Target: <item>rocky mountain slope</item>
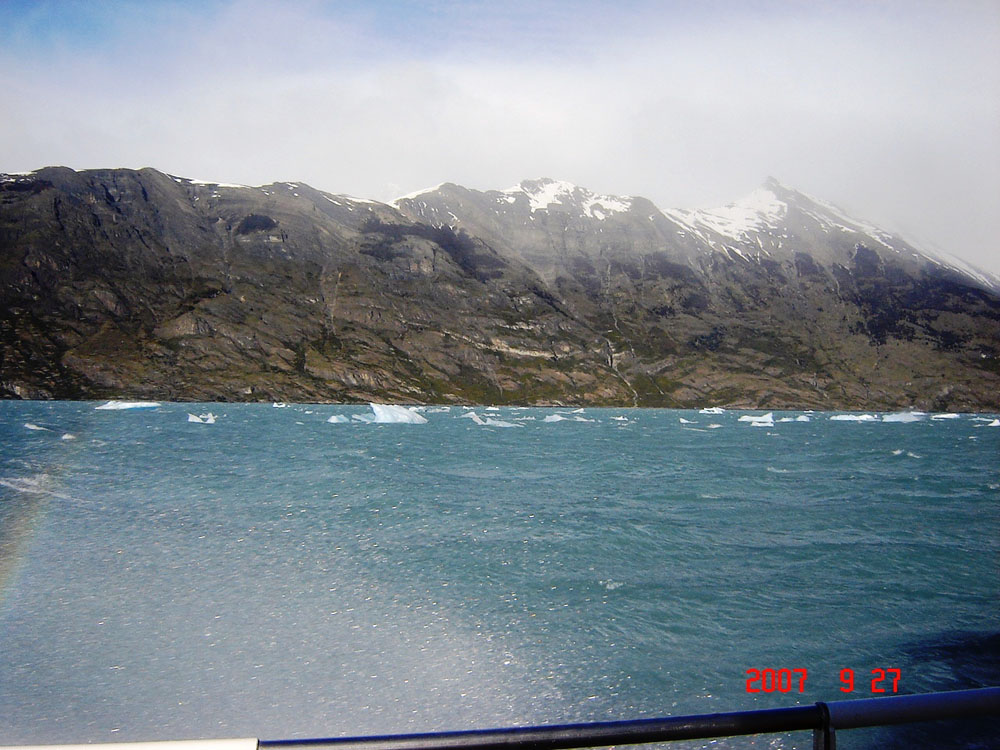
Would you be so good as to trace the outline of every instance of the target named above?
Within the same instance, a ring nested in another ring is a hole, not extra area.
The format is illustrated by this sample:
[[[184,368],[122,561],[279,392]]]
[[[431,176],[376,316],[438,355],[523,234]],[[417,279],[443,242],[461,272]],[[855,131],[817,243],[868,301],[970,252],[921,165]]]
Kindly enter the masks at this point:
[[[210,400],[383,400],[417,402],[564,403],[675,406],[712,405],[821,408],[1000,410],[1000,280],[940,261],[901,240],[770,180],[746,199],[714,211],[662,211],[644,198],[602,196],[564,182],[534,179],[509,190],[480,192],[448,184],[385,205],[317,191],[299,182],[250,187],[193,181],[148,169],[75,171],[50,167],[27,175],[0,175],[0,389],[5,397],[101,398],[115,396]]]

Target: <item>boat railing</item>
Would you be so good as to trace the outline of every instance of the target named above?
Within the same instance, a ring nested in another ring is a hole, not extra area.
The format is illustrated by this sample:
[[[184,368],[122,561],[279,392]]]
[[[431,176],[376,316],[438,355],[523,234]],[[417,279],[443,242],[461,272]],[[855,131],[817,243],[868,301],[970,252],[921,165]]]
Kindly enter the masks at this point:
[[[826,702],[784,708],[616,721],[377,736],[271,740],[216,740],[138,743],[116,743],[104,746],[116,750],[319,750],[324,747],[333,750],[550,750],[718,738],[745,735],[813,731],[813,750],[836,750],[837,731],[861,728],[920,722],[1000,716],[1000,686],[977,689]],[[46,747],[97,749],[102,746],[90,744],[78,746],[50,746]],[[36,750],[42,746],[22,747],[16,750]]]

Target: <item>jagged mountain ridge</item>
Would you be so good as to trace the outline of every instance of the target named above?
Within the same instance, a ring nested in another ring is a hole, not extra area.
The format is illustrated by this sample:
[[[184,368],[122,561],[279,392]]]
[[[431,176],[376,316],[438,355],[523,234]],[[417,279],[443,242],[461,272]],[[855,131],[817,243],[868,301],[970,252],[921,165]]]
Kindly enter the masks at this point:
[[[624,224],[632,230],[631,244],[625,245],[630,253],[646,248],[650,238],[658,249],[668,248],[672,255],[697,265],[716,252],[747,261],[788,258],[793,249],[806,247],[815,259],[825,264],[849,264],[859,242],[892,253],[895,261],[913,271],[929,264],[968,276],[972,281],[1000,291],[1000,278],[952,258],[941,258],[867,222],[852,218],[839,208],[785,186],[770,176],[763,185],[748,195],[722,208],[696,210],[660,209],[644,197],[600,195],[568,182],[549,178],[527,180],[508,190],[479,192],[448,183],[396,199],[393,204],[412,218],[458,229],[471,220],[470,232],[485,235],[497,230],[507,235],[521,231],[517,224],[550,231],[550,216],[561,221],[563,231],[585,230],[604,236],[601,251],[613,254],[619,245],[609,236]],[[455,214],[471,204],[496,215],[493,223]]]
[[[278,183],[254,188],[191,180],[154,171],[48,169],[0,177],[1,387],[8,397],[101,397],[121,395],[182,399],[384,400],[458,402],[903,408],[999,408],[1000,299],[991,279],[946,266],[897,239],[771,181],[749,198],[713,212],[662,211],[646,199],[604,196],[555,180],[526,181],[510,190],[479,192],[448,183],[387,205],[319,191],[301,183]]]

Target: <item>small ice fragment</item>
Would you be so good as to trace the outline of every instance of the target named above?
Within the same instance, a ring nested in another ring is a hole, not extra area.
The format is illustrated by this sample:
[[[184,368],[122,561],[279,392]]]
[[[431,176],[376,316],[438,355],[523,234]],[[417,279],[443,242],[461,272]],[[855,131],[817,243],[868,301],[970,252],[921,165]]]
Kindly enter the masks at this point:
[[[347,423],[350,421],[346,415],[337,414],[329,417],[326,421],[329,423]]]
[[[36,431],[52,431],[47,428],[37,425],[33,423],[24,423],[24,427],[29,430]]]
[[[191,413],[188,413],[188,417],[187,421],[195,423],[203,423],[203,421],[200,417],[195,415]]]
[[[287,404],[283,402],[275,402],[271,404],[273,408],[286,408]]]
[[[937,420],[956,419],[960,417],[960,415],[956,413],[942,413],[940,414],[936,414],[931,417],[932,420]]]
[[[695,422],[686,419],[682,417],[683,418],[679,418],[679,422],[682,424],[695,424]]]
[[[547,415],[543,420],[543,422],[555,422],[564,421],[568,418],[558,414],[554,414],[552,415]]]
[[[717,423],[713,423],[706,426],[707,429],[717,429],[722,427],[723,425]]]
[[[843,421],[862,422],[875,421],[878,419],[874,415],[868,414],[839,414],[833,415],[829,418],[832,421]]]
[[[988,427],[1000,427],[1000,419],[994,419],[994,420],[986,425]]]
[[[484,425],[485,421],[474,411],[470,411],[463,414],[458,418],[467,418],[471,419],[478,425]]]
[[[699,410],[699,413],[704,414],[709,414],[716,415],[725,413],[725,409],[718,407],[707,407]]]
[[[61,436],[61,440],[75,440],[76,436],[70,433],[65,433]]]
[[[809,422],[811,421],[809,417],[805,415],[801,415],[797,417],[795,421],[800,422]]]

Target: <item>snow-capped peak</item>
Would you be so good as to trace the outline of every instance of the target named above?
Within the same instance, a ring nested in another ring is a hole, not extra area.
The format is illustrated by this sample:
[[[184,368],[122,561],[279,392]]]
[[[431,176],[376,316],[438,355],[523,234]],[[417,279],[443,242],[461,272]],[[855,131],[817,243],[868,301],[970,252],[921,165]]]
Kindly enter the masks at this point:
[[[742,198],[721,208],[691,210],[673,209],[663,211],[667,216],[692,229],[703,227],[723,236],[736,240],[742,239],[745,234],[777,226],[787,213],[788,203],[774,192],[781,187],[771,178],[764,185]]]
[[[553,204],[558,204],[568,207],[577,207],[584,216],[604,221],[611,214],[628,211],[632,205],[632,198],[596,194],[566,181],[547,178],[523,181],[517,186],[499,192],[511,203],[515,202],[518,196],[523,195],[528,198],[531,212],[543,211]]]

